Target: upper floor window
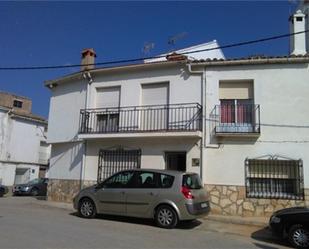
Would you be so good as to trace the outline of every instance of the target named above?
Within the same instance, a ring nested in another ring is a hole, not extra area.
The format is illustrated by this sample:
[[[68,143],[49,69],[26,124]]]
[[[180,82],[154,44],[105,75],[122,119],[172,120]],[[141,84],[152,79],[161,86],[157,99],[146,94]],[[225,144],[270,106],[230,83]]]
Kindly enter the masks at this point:
[[[251,123],[252,121],[253,103],[254,105],[253,94],[253,82],[244,80],[236,81],[220,81],[219,86],[220,110],[220,122],[224,124],[228,124],[237,123],[239,124],[244,123]]]
[[[13,102],[13,106],[18,108],[22,108],[23,102],[18,100],[14,100]]]

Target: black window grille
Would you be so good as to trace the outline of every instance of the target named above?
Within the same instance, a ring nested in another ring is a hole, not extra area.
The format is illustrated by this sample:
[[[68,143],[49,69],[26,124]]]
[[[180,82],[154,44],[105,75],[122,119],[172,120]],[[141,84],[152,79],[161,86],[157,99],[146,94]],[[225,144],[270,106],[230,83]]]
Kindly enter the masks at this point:
[[[100,150],[99,153],[98,165],[98,169],[97,182],[101,182],[109,177],[119,171],[140,168],[141,156],[141,151],[139,150],[130,150],[120,149],[116,149],[114,150]]]
[[[292,160],[270,159],[246,159],[245,163],[246,187],[246,191],[247,197],[256,198],[264,198],[285,199],[304,200],[303,170],[302,160]]]

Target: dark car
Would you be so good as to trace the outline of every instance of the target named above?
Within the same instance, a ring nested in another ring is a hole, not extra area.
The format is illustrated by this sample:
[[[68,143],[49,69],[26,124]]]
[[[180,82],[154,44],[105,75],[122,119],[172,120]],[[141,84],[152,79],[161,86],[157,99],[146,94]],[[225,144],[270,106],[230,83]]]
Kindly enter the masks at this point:
[[[282,238],[287,238],[294,247],[299,248],[309,248],[309,208],[303,207],[296,207],[284,209],[274,212],[269,221],[270,228],[274,234],[279,236]]]
[[[28,182],[29,183],[24,184],[14,185],[13,190],[13,195],[17,196],[20,195],[42,196],[46,196],[47,190],[48,179],[46,178],[39,178]]]
[[[5,186],[0,184],[0,197],[3,197],[7,192],[8,194],[8,188]]]

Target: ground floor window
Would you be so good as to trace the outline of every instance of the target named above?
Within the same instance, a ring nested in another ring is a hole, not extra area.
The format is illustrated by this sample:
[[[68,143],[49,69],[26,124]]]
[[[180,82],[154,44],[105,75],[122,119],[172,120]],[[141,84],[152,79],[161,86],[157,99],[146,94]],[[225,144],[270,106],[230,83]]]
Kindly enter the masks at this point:
[[[245,163],[246,183],[246,191],[247,197],[258,198],[269,198],[292,199],[300,200],[304,199],[303,171],[303,167],[302,160],[297,160],[279,159],[277,157],[269,159],[246,159]]]
[[[98,170],[97,181],[100,182],[109,177],[115,173],[122,170],[128,170],[138,168],[140,168],[141,156],[141,151],[139,150],[113,149],[115,150],[100,150],[99,153],[98,166]]]

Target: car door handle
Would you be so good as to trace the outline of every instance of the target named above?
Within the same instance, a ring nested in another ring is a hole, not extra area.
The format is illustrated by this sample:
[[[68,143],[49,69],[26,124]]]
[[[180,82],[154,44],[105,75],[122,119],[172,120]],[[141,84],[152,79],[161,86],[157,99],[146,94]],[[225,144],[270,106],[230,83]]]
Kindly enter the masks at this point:
[[[125,194],[125,191],[122,191],[121,194]]]
[[[150,192],[149,195],[153,196],[155,194],[152,192]]]

